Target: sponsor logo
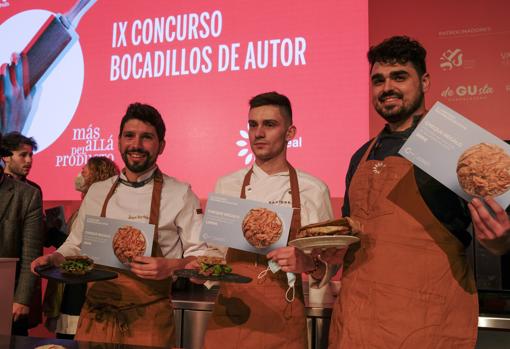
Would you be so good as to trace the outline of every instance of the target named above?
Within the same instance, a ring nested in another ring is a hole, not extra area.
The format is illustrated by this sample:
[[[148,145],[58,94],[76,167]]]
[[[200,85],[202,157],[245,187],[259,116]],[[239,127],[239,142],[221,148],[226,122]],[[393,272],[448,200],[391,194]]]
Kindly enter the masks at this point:
[[[386,168],[386,165],[382,162],[378,162],[374,164],[372,168],[372,172],[375,174],[380,174],[382,171],[385,166]]]
[[[0,0],[0,8],[6,7],[10,6],[10,4],[8,0]]]
[[[241,149],[237,152],[237,156],[244,159],[244,165],[249,165],[255,158],[251,150],[249,143],[249,137],[248,133],[249,125],[246,130],[239,130],[240,139],[236,141],[236,146]],[[289,141],[287,145],[287,149],[298,148],[302,148],[303,144],[303,140],[301,136],[296,138]]]
[[[474,67],[476,61],[472,60],[465,59],[464,54],[462,50],[458,48],[454,49],[449,49],[442,53],[440,60],[440,68],[444,71],[449,71],[461,67],[465,69],[470,69]]]
[[[452,50],[449,49],[443,53],[440,59],[440,68],[443,70],[451,70],[455,67],[459,67],[462,66],[463,62],[463,54],[462,50],[457,48]]]
[[[455,87],[451,87],[449,86],[441,92],[441,96],[446,98],[451,101],[460,100],[475,100],[486,99],[490,95],[494,94],[494,89],[488,84],[482,85],[478,85],[475,84],[471,85],[459,85]]]
[[[486,35],[492,31],[492,27],[471,27],[471,28],[449,29],[450,30],[439,31],[438,34],[439,37],[454,37],[471,36]]]
[[[506,92],[509,93],[510,93],[510,84],[507,84],[505,87]]]

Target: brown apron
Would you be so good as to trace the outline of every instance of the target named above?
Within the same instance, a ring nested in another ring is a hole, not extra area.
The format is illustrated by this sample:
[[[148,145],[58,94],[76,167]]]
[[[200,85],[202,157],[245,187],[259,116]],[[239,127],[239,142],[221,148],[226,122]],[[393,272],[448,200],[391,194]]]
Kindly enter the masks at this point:
[[[269,271],[263,279],[257,279],[258,275],[267,268],[267,258],[262,255],[230,248],[227,253],[227,261],[232,267],[235,273],[251,277],[253,281],[247,284],[221,283],[219,294],[205,335],[204,348],[219,348],[226,349],[231,348],[256,349],[273,348],[289,349],[294,348],[307,348],[307,331],[301,280],[301,276],[296,274],[296,296],[293,302],[287,302],[285,297],[288,286],[286,274],[280,271],[275,274]],[[301,222],[299,189],[296,170],[288,163],[293,211],[291,229],[289,239],[293,239],[300,227]],[[252,173],[250,168],[244,179],[240,197],[246,199],[245,187],[249,185]]]
[[[355,252],[354,261],[344,272],[339,300],[334,307],[330,330],[330,348],[392,348],[432,349],[443,348],[473,348],[476,342],[478,313],[478,303],[474,279],[468,263],[464,247],[433,215],[421,197],[416,183],[412,164],[403,158],[394,156],[388,157],[384,161],[366,160],[373,146],[373,141],[362,159],[350,185],[349,194],[351,206],[351,216],[364,224],[360,248]]]
[[[171,280],[147,280],[139,278],[129,271],[114,269],[120,274],[117,279],[93,283],[89,288],[84,306],[81,312],[77,332],[76,339],[82,341],[113,343],[148,346],[169,347],[174,347],[175,331],[173,313],[173,309],[170,299]],[[154,177],[154,185],[152,194],[149,223],[156,225],[152,252],[152,256],[161,257],[162,253],[158,243],[157,228],[163,179],[161,172],[157,168]],[[102,208],[101,217],[105,217],[108,203],[120,182],[116,181],[112,187],[106,198]]]

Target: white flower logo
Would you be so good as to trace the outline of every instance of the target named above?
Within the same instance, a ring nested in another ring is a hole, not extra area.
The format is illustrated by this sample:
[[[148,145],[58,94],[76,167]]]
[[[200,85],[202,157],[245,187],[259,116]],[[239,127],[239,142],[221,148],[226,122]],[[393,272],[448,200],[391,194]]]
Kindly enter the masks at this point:
[[[245,166],[251,163],[254,158],[254,157],[250,150],[249,143],[249,139],[248,132],[245,130],[240,130],[240,135],[243,139],[236,141],[236,145],[241,148],[236,156],[241,157],[245,157],[244,162]],[[248,128],[250,126],[247,126],[247,130]]]

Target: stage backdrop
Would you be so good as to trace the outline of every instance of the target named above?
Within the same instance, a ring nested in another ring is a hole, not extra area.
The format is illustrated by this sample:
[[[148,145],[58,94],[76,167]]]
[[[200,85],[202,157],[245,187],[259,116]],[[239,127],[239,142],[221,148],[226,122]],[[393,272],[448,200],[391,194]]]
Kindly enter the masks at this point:
[[[122,165],[117,148],[119,122],[129,103],[138,101],[151,104],[162,112],[167,128],[167,148],[158,162],[164,172],[190,183],[202,199],[211,191],[217,178],[254,162],[247,139],[248,99],[256,94],[274,90],[289,96],[293,104],[297,136],[289,145],[289,159],[296,167],[322,178],[329,186],[333,197],[343,197],[345,174],[351,154],[362,143],[368,139],[368,100],[366,52],[368,45],[368,2],[356,0],[292,1],[213,1],[207,0],[139,1],[101,0],[70,11],[77,0],[0,0],[0,63],[9,62],[12,52],[26,52],[31,73],[40,70],[40,77],[28,76],[35,89],[31,111],[20,127],[26,135],[34,137],[40,145],[30,178],[43,186],[45,200],[74,200],[80,197],[73,189],[73,180],[91,155],[106,155]],[[56,60],[47,70],[43,65],[54,55]],[[69,23],[58,14],[64,14]]]
[[[428,51],[427,60],[427,68],[431,75],[431,89],[425,98],[429,108],[437,101],[444,103],[483,127],[502,139],[510,139],[510,123],[508,122],[510,110],[510,22],[508,18],[510,11],[510,2],[506,0],[466,1],[416,1],[396,0],[391,2],[391,6],[382,1],[369,0],[370,45],[377,44],[384,39],[393,35],[408,35],[420,41]],[[370,108],[370,133],[373,137],[383,126],[383,120]]]

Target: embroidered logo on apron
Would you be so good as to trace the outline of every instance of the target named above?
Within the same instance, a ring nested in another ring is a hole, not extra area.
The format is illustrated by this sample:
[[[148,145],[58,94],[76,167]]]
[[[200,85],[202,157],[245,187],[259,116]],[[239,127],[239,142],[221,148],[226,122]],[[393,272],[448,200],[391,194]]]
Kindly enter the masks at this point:
[[[375,174],[379,174],[381,173],[383,168],[387,166],[382,162],[378,162],[374,164],[372,168],[372,172]]]

